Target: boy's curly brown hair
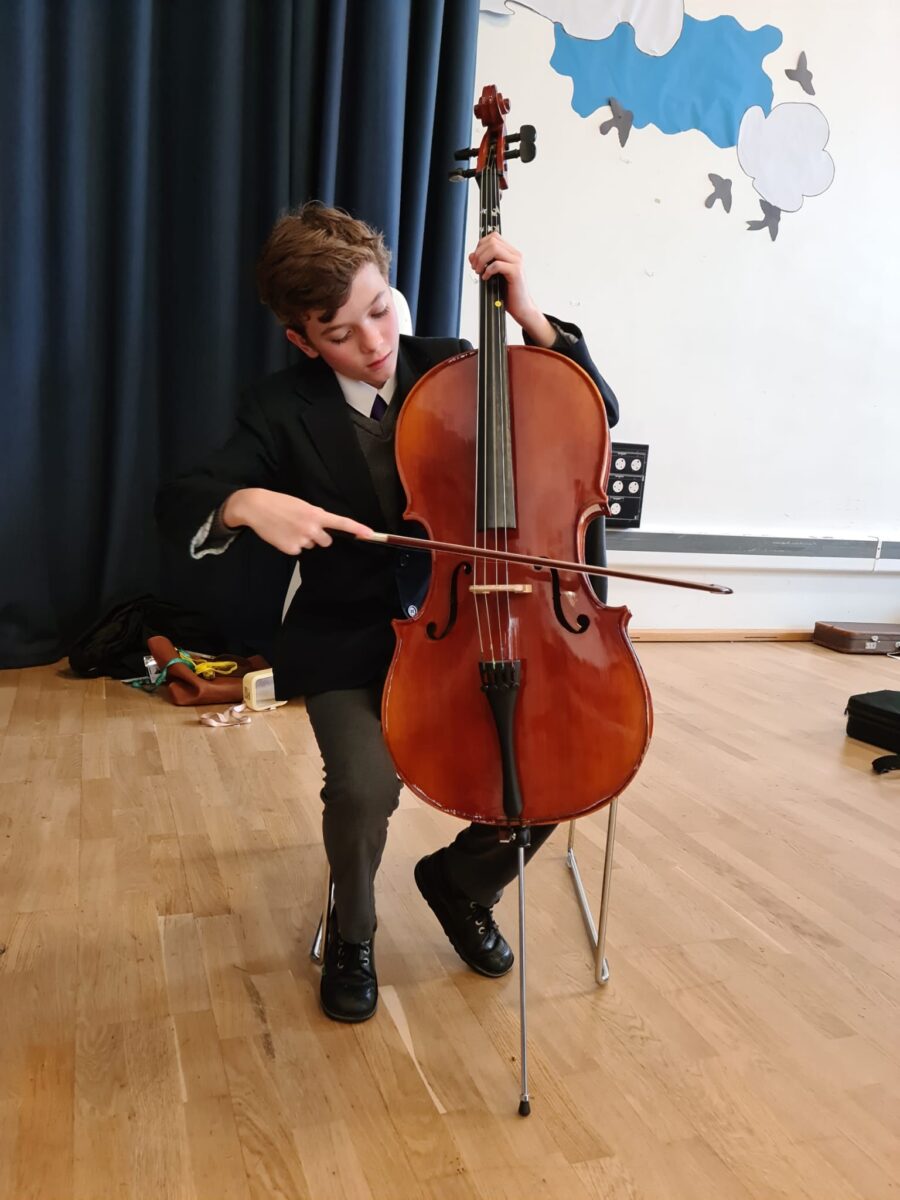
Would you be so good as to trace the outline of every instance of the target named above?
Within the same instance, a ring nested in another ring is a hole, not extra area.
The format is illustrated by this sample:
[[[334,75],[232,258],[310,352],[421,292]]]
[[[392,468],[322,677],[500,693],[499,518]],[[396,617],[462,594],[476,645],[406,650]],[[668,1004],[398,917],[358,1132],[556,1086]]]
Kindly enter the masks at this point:
[[[367,263],[374,263],[387,281],[391,255],[384,243],[382,234],[342,210],[326,206],[318,201],[310,201],[282,216],[269,234],[258,259],[256,273],[259,296],[283,325],[303,334],[305,319],[315,311],[323,322],[329,322],[347,299],[356,273]]]

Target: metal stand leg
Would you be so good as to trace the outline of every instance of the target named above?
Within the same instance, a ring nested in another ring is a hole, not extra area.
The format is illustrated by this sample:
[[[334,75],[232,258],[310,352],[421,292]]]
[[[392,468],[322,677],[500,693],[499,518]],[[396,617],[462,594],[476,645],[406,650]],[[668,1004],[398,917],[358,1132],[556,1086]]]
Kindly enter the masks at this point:
[[[569,836],[566,862],[572,873],[577,896],[593,949],[596,981],[598,985],[605,985],[610,977],[605,951],[609,898],[615,837],[618,797],[610,802],[599,915],[599,932],[595,925],[578,867],[574,851],[575,831],[575,820],[570,822]]]
[[[334,893],[333,881],[330,869],[326,864],[325,881],[322,914],[310,950],[310,959],[318,965],[322,964],[324,956],[324,948],[327,943],[328,927],[333,905]]]
[[[526,829],[519,831],[517,836],[518,856],[519,902],[519,973],[520,995],[520,1041],[521,1063],[521,1091],[518,1112],[520,1116],[528,1116],[531,1110],[528,1089],[527,1056],[526,972],[525,915],[525,846],[530,843],[530,832]]]

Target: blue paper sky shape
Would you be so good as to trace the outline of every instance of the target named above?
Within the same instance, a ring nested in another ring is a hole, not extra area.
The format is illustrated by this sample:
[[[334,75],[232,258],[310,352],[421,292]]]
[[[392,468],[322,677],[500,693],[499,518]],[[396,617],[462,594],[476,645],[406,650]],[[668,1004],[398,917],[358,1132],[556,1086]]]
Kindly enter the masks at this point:
[[[772,81],[762,68],[762,60],[782,44],[782,33],[770,25],[747,31],[730,15],[703,22],[685,15],[681,38],[665,56],[649,56],[636,48],[632,26],[621,23],[610,37],[598,41],[572,38],[559,23],[555,25],[555,49],[550,63],[554,70],[573,79],[572,108],[584,118],[608,103],[611,96],[634,114],[634,127],[643,128],[651,123],[668,135],[697,128],[721,148],[736,146],[741,119],[748,109],[757,105],[766,114],[770,113],[773,99]]]

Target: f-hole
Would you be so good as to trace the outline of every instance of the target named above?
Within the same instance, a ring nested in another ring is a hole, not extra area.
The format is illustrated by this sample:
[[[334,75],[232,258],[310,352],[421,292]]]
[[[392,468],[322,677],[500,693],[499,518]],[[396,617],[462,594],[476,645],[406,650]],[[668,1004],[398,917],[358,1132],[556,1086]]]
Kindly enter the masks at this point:
[[[449,589],[449,612],[446,626],[440,634],[436,633],[437,627],[436,622],[429,622],[426,628],[426,636],[431,640],[440,640],[446,637],[456,622],[458,610],[458,578],[461,572],[471,574],[472,568],[469,562],[460,562],[455,568],[451,577]]]
[[[560,624],[568,631],[574,634],[583,634],[590,625],[590,618],[583,614],[578,615],[576,619],[577,627],[569,623],[562,609],[561,592],[558,569],[551,568],[550,572],[552,581],[553,605],[555,614]]]

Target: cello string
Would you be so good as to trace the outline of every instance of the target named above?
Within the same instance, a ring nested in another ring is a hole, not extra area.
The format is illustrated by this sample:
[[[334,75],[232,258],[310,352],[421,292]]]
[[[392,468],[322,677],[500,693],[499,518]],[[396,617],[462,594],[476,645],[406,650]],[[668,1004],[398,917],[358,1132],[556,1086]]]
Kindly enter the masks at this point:
[[[499,358],[500,352],[497,318],[500,280],[495,274],[487,283],[487,326],[489,374],[489,390],[486,414],[489,425],[487,433],[490,450],[490,469],[492,481],[485,533],[486,543],[495,550],[498,544],[499,504],[499,489],[502,485],[498,459],[498,436]],[[486,572],[492,587],[486,598],[492,635],[492,646],[496,637],[496,654],[494,661],[502,661],[505,655],[499,590],[499,563],[491,559]],[[497,230],[499,217],[498,200],[498,169],[495,143],[492,149],[491,170],[489,176],[487,226],[486,233]],[[493,630],[496,618],[496,635]]]
[[[487,361],[487,390],[484,409],[485,426],[486,484],[489,476],[493,486],[486,486],[484,495],[485,511],[483,534],[485,546],[496,547],[496,517],[497,481],[495,405],[496,401],[496,341],[494,327],[494,305],[496,286],[492,279],[486,282],[486,335],[488,348]],[[496,592],[488,592],[484,598],[489,623],[492,662],[497,662],[503,655],[501,627],[494,628],[494,610],[496,606]],[[494,191],[497,170],[496,149],[492,147],[488,185],[488,202],[486,216],[486,233],[494,228]],[[489,585],[496,583],[496,561],[488,560],[485,565],[485,582]]]
[[[489,318],[491,326],[491,385],[490,408],[493,484],[491,522],[492,548],[498,549],[499,509],[499,488],[504,487],[505,481],[501,476],[502,466],[499,453],[498,436],[499,427],[498,410],[501,387],[501,347],[499,315],[501,299],[500,276],[494,275],[490,281],[489,295],[490,299]],[[495,559],[492,564],[494,609],[496,610],[500,659],[505,659],[499,585],[499,563]],[[499,182],[496,158],[490,180],[490,230],[499,232]]]
[[[487,524],[487,492],[486,415],[490,362],[488,312],[489,299],[484,280],[480,280],[480,334],[479,357],[479,390],[476,426],[479,432],[479,446],[476,479],[475,531],[473,544],[479,547],[479,520],[485,535],[484,548],[487,548],[486,534]],[[490,157],[480,180],[480,230],[483,237],[487,227],[487,208],[490,202],[489,186],[491,163]],[[484,615],[487,627],[487,643],[490,649],[490,661],[495,661],[491,616],[488,595],[484,596]],[[489,570],[486,560],[482,565],[475,561],[475,586],[486,584]],[[488,658],[479,618],[478,622],[480,650],[482,661]],[[475,592],[476,614],[480,613],[482,605],[482,596]]]
[[[483,297],[479,286],[479,333],[478,356],[478,376],[475,419],[475,465],[472,546],[478,546],[479,503],[482,448],[481,427],[481,400],[484,384],[484,323],[485,319]],[[479,228],[483,229],[484,219],[484,175],[478,177],[479,197]],[[474,594],[476,618],[478,623],[479,646],[483,658],[483,639],[480,621],[480,607],[477,592]],[[476,559],[474,566],[474,586],[478,586],[480,582],[480,566]]]
[[[481,449],[480,413],[483,390],[484,366],[484,305],[480,302],[479,324],[478,377],[475,420],[475,463],[474,482],[475,494],[473,498],[473,526],[472,545],[478,547],[478,503]],[[485,658],[485,642],[482,624],[480,598],[477,592],[472,594],[475,602],[475,613],[480,657],[483,662]],[[476,557],[473,581],[476,587],[479,583],[479,571],[481,567]]]
[[[498,321],[502,331],[499,340],[501,359],[501,445],[504,476],[503,501],[503,547],[506,552],[509,548],[509,515],[507,503],[507,469],[514,480],[513,470],[510,417],[509,382],[509,362],[506,341],[506,327],[505,289],[502,281],[498,281],[500,290],[503,294],[504,306],[497,309]],[[507,634],[506,657],[511,660],[515,655],[512,642],[514,629],[512,620],[509,563],[505,562],[503,566],[507,616],[506,624]],[[500,231],[500,194],[498,185],[496,200],[498,234]]]
[[[493,548],[498,548],[500,521],[500,504],[505,508],[505,476],[502,459],[500,405],[502,401],[502,345],[500,316],[502,300],[501,277],[495,274],[491,280],[491,301],[489,318],[491,323],[492,353],[492,385],[491,408],[494,488],[492,520]],[[496,559],[493,563],[494,607],[496,611],[501,660],[506,658],[506,652],[500,595],[500,567]],[[491,180],[491,230],[500,233],[499,205],[499,173],[496,169]]]

